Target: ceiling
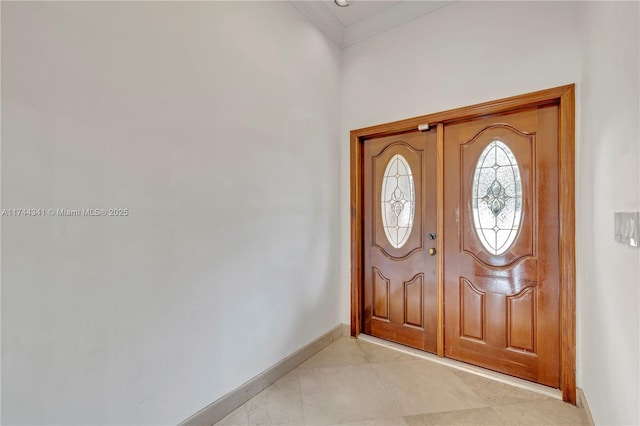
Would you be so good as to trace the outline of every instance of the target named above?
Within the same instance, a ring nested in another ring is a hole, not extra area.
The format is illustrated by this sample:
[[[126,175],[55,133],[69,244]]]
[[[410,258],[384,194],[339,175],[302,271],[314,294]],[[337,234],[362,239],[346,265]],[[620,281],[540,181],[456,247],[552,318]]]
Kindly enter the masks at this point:
[[[291,3],[296,7],[335,42],[342,47],[346,47],[372,36],[388,30],[451,3],[456,0],[433,1],[429,0],[418,1],[402,0],[350,0],[350,5],[346,7],[338,7],[333,0],[292,0]]]
[[[387,0],[378,1],[352,0],[348,7],[338,7],[333,0],[320,1],[320,3],[346,27],[361,21],[369,17],[374,14],[384,10],[390,7],[398,4],[401,0],[385,1]]]

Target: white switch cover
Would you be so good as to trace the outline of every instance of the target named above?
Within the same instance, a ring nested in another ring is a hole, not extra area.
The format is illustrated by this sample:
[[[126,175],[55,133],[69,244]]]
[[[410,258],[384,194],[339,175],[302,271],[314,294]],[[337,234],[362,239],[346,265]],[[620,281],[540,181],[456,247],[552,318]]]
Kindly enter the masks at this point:
[[[615,241],[634,247],[638,247],[640,236],[640,212],[615,212]]]

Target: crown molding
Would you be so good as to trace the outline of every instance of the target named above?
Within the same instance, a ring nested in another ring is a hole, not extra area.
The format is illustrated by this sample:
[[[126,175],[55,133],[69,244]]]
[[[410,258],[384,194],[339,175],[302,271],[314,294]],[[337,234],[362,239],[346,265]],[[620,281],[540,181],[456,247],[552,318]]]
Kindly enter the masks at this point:
[[[452,3],[457,0],[429,1],[403,1],[393,6],[378,12],[360,21],[346,27],[319,1],[289,1],[305,16],[328,36],[336,44],[344,48],[368,38],[389,30]]]
[[[339,46],[343,46],[343,40],[345,28],[340,21],[323,6],[320,1],[306,1],[290,1],[298,10],[320,29],[334,42]]]
[[[363,20],[348,26],[344,30],[344,34],[342,43],[342,47],[347,47],[368,38],[389,30],[434,11],[453,2],[455,0],[448,0],[446,1],[404,1],[387,9],[382,10],[370,16]]]

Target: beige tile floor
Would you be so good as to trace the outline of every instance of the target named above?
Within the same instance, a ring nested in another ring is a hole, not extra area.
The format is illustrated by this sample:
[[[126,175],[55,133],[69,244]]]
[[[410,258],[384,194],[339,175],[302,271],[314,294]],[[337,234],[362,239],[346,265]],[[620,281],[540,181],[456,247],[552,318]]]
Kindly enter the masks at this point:
[[[461,425],[575,425],[588,424],[584,412],[580,409],[552,398],[478,376],[368,342],[342,337],[221,420],[217,425]]]

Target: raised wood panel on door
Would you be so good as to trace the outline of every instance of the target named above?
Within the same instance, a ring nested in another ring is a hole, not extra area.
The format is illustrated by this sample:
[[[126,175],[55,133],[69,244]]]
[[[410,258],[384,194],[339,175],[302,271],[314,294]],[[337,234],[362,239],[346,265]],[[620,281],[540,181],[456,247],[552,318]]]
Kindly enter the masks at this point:
[[[437,328],[437,261],[435,256],[428,256],[427,249],[435,246],[435,241],[429,239],[428,234],[436,232],[436,131],[426,132],[415,131],[398,135],[365,141],[363,149],[363,209],[364,213],[363,228],[364,332],[382,338],[431,352],[436,352]],[[388,163],[397,153],[405,158],[412,172],[415,192],[415,208],[413,226],[405,243],[398,248],[391,244],[384,231],[381,206],[381,197],[383,176]]]
[[[445,308],[445,356],[474,364],[554,387],[560,387],[560,320],[558,134],[558,105],[548,105],[509,113],[445,125],[445,198],[444,203],[445,253],[444,290]],[[471,195],[475,169],[482,152],[495,140],[503,141],[513,153],[518,163],[522,187],[522,215],[517,237],[508,250],[500,255],[491,254],[481,242],[474,223]]]

